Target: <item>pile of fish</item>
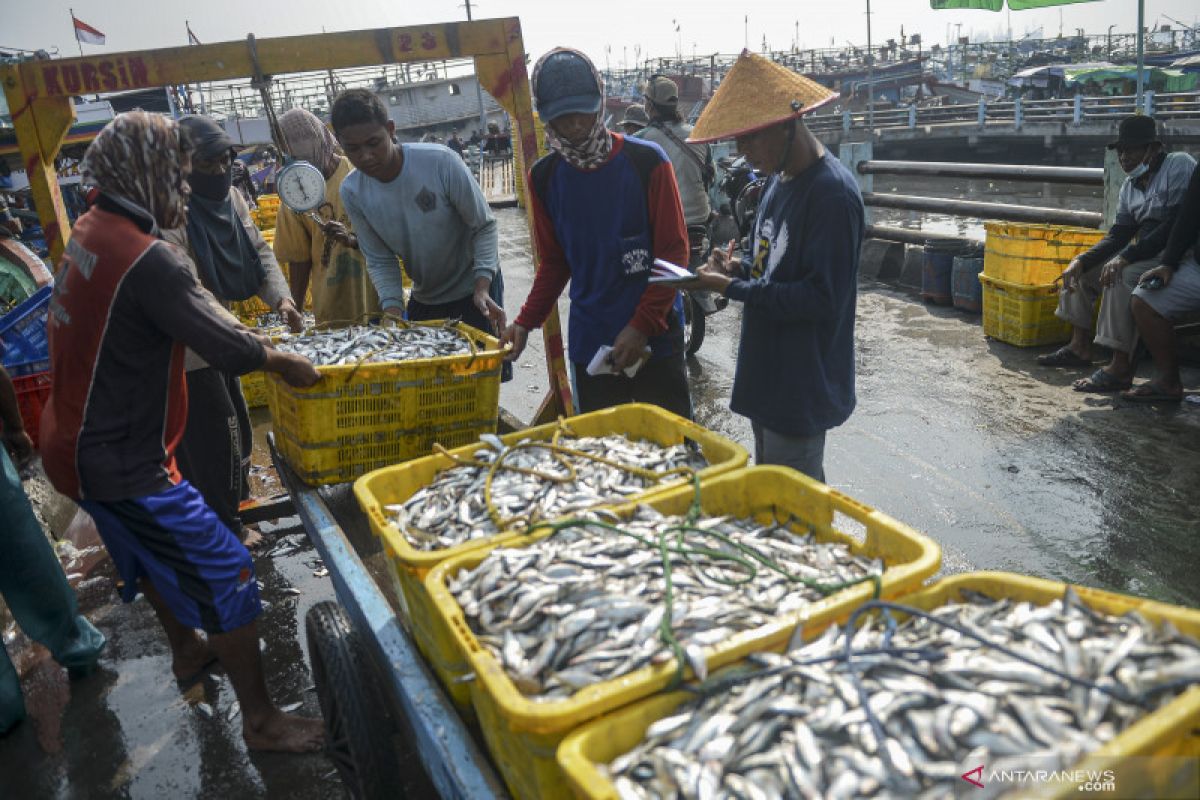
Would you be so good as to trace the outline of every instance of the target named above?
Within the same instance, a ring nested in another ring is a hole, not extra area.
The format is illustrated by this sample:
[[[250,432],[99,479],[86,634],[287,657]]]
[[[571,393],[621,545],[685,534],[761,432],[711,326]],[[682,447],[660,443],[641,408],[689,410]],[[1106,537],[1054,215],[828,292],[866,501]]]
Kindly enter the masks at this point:
[[[310,332],[283,340],[276,345],[278,350],[303,355],[318,366],[353,365],[363,363],[425,359],[472,353],[467,339],[452,326],[353,326],[332,331]]]
[[[255,320],[255,327],[262,329],[279,329],[286,332],[288,323],[284,315],[279,312],[268,312],[259,316]],[[302,315],[304,322],[304,327],[306,330],[311,328],[316,324],[315,317],[312,312],[304,311]]]
[[[479,641],[493,653],[517,688],[526,695],[547,700],[567,697],[580,689],[671,658],[674,650],[660,638],[660,627],[666,614],[664,565],[658,542],[663,534],[669,550],[671,591],[670,627],[695,675],[706,676],[704,649],[722,643],[738,632],[757,628],[823,597],[822,592],[788,576],[827,585],[855,582],[883,572],[883,562],[853,555],[845,544],[821,541],[783,526],[730,517],[703,517],[684,533],[670,530],[688,524],[683,516],[665,516],[644,505],[630,519],[615,522],[625,533],[591,524],[566,528],[526,548],[498,548],[473,569],[461,571],[447,583]],[[772,562],[770,567],[742,548],[750,548]]]
[[[503,453],[505,458],[493,477],[490,491],[493,507],[504,523],[525,524],[600,505],[620,502],[649,488],[654,481],[587,457],[554,451],[527,439],[511,450],[498,437],[486,435],[480,439],[485,445],[474,453],[473,460],[482,466],[461,465],[441,472],[431,482],[402,503],[386,506],[392,520],[415,548],[425,551],[448,548],[470,540],[493,536],[501,532],[488,510],[484,490],[489,466]],[[560,436],[558,446],[655,473],[665,473],[685,467],[698,471],[709,464],[695,445],[683,444],[666,447],[651,442],[632,440],[618,433],[600,437]]]
[[[1183,690],[1187,681],[1200,681],[1200,644],[1167,625],[1157,628],[1134,612],[1118,618],[1093,611],[1069,590],[1062,600],[1044,606],[974,595],[931,613],[1089,685],[1072,682],[934,622],[914,616],[897,625],[890,616],[875,619],[852,634],[852,668],[843,659],[847,631],[835,626],[812,642],[783,654],[757,654],[751,659],[761,671],[713,679],[702,694],[651,725],[641,743],[606,766],[622,798],[695,797],[956,797],[963,788],[963,771],[983,763],[989,772],[1065,770]],[[989,797],[1017,786],[983,779],[987,790],[969,796]],[[856,672],[867,699],[865,708],[851,672]],[[1125,700],[1146,699],[1144,707]]]

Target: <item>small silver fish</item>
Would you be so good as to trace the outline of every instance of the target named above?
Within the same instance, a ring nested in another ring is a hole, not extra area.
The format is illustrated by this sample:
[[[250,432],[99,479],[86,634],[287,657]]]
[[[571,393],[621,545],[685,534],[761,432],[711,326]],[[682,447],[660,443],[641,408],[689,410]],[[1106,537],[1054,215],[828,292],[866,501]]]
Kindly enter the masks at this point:
[[[747,660],[761,671],[723,672],[668,716],[651,724],[638,744],[605,766],[621,798],[698,797],[701,769],[713,769],[717,797],[762,796],[849,798],[864,796],[938,798],[959,797],[963,766],[984,763],[992,770],[1064,770],[1188,688],[1174,679],[1187,674],[1200,683],[1200,643],[1168,626],[1154,626],[1135,612],[1119,618],[1095,612],[1069,590],[1062,599],[1042,606],[966,593],[964,601],[943,605],[930,613],[1063,672],[1119,692],[1117,697],[1091,688],[1077,697],[1070,682],[924,618],[913,617],[895,625],[873,617],[853,632],[834,626],[809,643],[800,643],[786,654],[756,654]],[[856,655],[853,673],[863,690],[861,696],[845,660],[829,657],[844,651],[848,636]],[[1149,710],[1122,699],[1157,687]],[[923,658],[902,657],[918,649],[931,654]]]

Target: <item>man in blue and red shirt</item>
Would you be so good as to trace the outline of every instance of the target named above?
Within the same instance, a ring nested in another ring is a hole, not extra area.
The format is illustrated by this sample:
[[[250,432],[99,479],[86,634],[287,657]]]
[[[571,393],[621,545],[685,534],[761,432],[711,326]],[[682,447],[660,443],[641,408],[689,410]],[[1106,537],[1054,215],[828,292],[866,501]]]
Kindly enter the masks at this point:
[[[503,341],[513,345],[512,360],[524,350],[529,330],[541,326],[569,281],[571,306],[568,334],[568,354],[573,366],[578,408],[582,413],[628,402],[650,402],[685,417],[691,416],[681,321],[674,289],[648,282],[655,258],[686,265],[689,246],[677,184],[670,160],[658,145],[609,131],[604,127],[602,83],[591,62],[579,51],[559,47],[542,57],[534,68],[532,83],[538,113],[547,124],[546,133],[551,153],[534,164],[529,179],[535,244],[540,262],[530,294],[514,324],[505,331]],[[603,345],[613,348],[607,360],[614,374],[590,374],[587,368]],[[648,357],[632,378],[622,372]]]
[[[196,280],[180,252],[159,238],[160,231],[182,224],[190,159],[188,143],[176,123],[157,115],[131,111],[112,120],[89,147],[83,163],[84,177],[101,189],[95,205],[77,220],[60,266],[47,322],[54,385],[41,421],[42,460],[51,483],[90,514],[124,582],[123,600],[132,601],[140,589],[152,605],[171,643],[175,676],[182,681],[194,679],[216,660],[225,668],[241,704],[244,738],[251,749],[303,752],[318,749],[324,739],[320,721],[286,714],[273,705],[267,693],[255,621],[261,610],[250,554],[177,470],[175,455],[188,416],[184,365],[185,346],[222,371],[237,375],[260,369],[277,373],[294,386],[311,386],[321,377],[307,359],[273,350],[236,322]]]

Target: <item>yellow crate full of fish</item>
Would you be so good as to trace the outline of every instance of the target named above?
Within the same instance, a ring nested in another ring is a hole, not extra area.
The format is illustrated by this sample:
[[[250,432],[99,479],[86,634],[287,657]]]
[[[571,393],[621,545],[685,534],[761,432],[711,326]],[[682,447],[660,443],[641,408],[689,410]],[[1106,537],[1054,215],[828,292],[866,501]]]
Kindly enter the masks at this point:
[[[567,779],[554,756],[560,741],[577,726],[673,685],[683,674],[699,676],[761,650],[783,651],[799,626],[806,631],[811,619],[842,619],[876,594],[889,599],[918,589],[940,566],[940,547],[924,535],[799,473],[780,467],[751,467],[704,481],[697,495],[693,487],[681,487],[638,504],[627,504],[608,518],[616,527],[594,529],[560,519],[553,534],[543,531],[495,548],[466,553],[433,569],[425,584],[474,671],[470,695],[487,745],[514,797],[561,797],[569,794]],[[859,541],[840,528],[865,528],[865,539]],[[670,563],[670,598],[666,592],[666,563]],[[496,581],[497,572],[520,580]]]
[[[985,225],[986,237],[983,275],[1000,281],[1030,286],[1040,286],[1052,283],[1059,277],[1073,258],[1099,242],[1104,234],[1100,230],[1068,226],[989,221]]]
[[[342,348],[374,348],[367,357],[376,357],[380,348],[362,335],[389,338],[388,330],[410,329],[432,333],[450,331],[465,345],[462,354],[400,361],[357,361],[336,366],[318,366],[323,378],[316,385],[303,389],[290,386],[274,373],[267,378],[272,384],[268,400],[279,449],[297,475],[311,486],[350,481],[372,470],[429,453],[434,444],[454,447],[476,440],[481,433],[494,432],[497,423],[500,373],[503,356],[497,339],[460,322],[431,321],[392,328],[347,328],[323,334],[346,337]],[[305,343],[305,336],[290,340],[293,346]]]
[[[398,587],[396,594],[404,600],[408,621],[418,645],[461,710],[470,709],[469,688],[462,679],[471,668],[437,612],[423,583],[431,569],[449,558],[480,547],[517,538],[522,522],[516,519],[497,526],[479,505],[484,493],[478,486],[468,486],[445,502],[465,503],[468,516],[454,530],[455,536],[437,547],[411,540],[390,508],[409,506],[438,488],[437,480],[449,480],[464,459],[473,459],[484,445],[478,443],[379,470],[359,479],[353,489],[374,533],[382,538]],[[697,451],[707,465],[698,470],[701,477],[715,476],[745,467],[749,454],[737,444],[656,406],[629,404],[582,415],[498,437],[503,446],[519,448],[522,442],[570,444],[576,437],[597,437],[588,448],[622,461],[620,437],[680,451]],[[627,493],[597,493],[592,507],[621,505],[633,497],[649,497],[679,486],[687,477],[681,473],[663,483],[650,483],[631,476]],[[579,502],[551,500],[542,515],[556,516],[581,506]],[[596,480],[590,483],[588,474],[579,475],[581,486],[594,485],[611,480],[612,470],[595,472]],[[518,488],[523,491],[536,484],[525,480]],[[498,486],[484,481],[493,493]]]
[[[812,616],[804,630],[805,643],[782,656],[753,656],[742,671],[719,675],[698,693],[674,692],[634,704],[577,729],[559,746],[558,759],[578,797],[599,800],[639,797],[646,781],[671,780],[670,772],[654,775],[653,762],[678,752],[680,775],[692,757],[679,752],[678,745],[691,746],[694,756],[715,758],[722,771],[700,779],[736,793],[743,754],[724,750],[728,713],[748,726],[786,720],[757,746],[766,771],[753,773],[763,784],[781,778],[818,796],[865,796],[886,789],[893,796],[960,796],[966,776],[1003,796],[1065,798],[1082,796],[1193,798],[1200,795],[1200,685],[1199,611],[1015,574],[982,572],[948,577],[895,602],[957,624],[966,634],[918,617],[895,612],[891,622],[868,609],[850,644],[860,686],[835,699],[838,683],[851,679],[841,615],[827,612]],[[888,741],[880,748],[865,708],[870,708]],[[687,738],[708,720],[705,743]],[[909,684],[902,695],[886,688]],[[887,659],[904,661],[889,672]],[[656,786],[666,797],[672,794],[670,786]]]
[[[1059,285],[1029,286],[1010,283],[981,274],[979,277],[983,288],[982,310],[983,328],[985,335],[1018,347],[1027,347],[1066,342],[1070,337],[1071,325],[1055,316],[1059,293]]]

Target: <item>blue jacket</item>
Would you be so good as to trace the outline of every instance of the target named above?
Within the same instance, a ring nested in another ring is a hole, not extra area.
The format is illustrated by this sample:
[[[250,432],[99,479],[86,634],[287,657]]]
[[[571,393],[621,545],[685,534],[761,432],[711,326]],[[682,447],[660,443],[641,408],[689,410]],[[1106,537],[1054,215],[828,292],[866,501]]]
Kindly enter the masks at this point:
[[[659,145],[615,134],[611,158],[598,168],[585,171],[572,166],[554,152],[535,163],[530,174],[534,236],[540,263],[532,289],[515,323],[528,329],[541,326],[563,288],[569,281],[571,306],[568,336],[569,356],[574,363],[587,365],[601,345],[610,345],[627,324],[646,334],[654,357],[673,356],[677,346],[665,334],[676,292],[668,287],[648,283],[653,260],[659,257],[685,266],[688,258],[687,233],[671,163]]]
[[[864,205],[853,175],[828,151],[815,164],[787,181],[776,175],[768,181],[756,218],[751,252],[743,262],[744,278],[732,281],[726,295],[745,304],[731,404],[732,410],[775,432],[798,436],[815,435],[842,424],[854,410],[854,329],[859,251],[864,233]]]

